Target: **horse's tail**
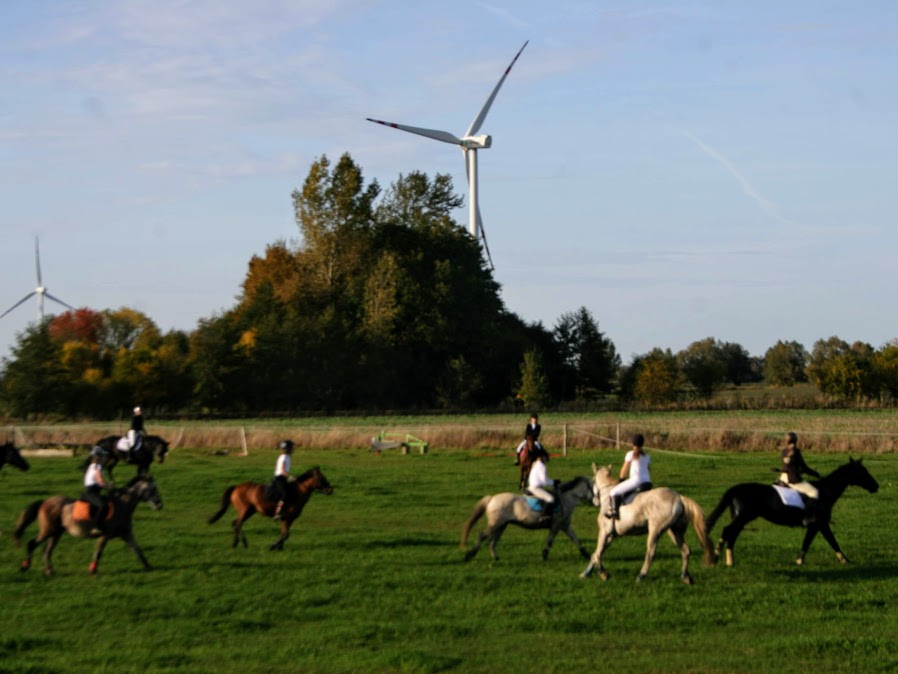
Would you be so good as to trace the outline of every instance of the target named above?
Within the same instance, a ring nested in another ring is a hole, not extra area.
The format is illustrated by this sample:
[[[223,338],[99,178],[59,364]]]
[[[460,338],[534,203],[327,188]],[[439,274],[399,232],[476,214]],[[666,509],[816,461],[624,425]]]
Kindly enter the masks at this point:
[[[462,532],[460,546],[463,551],[466,547],[470,531],[476,523],[484,514],[487,506],[493,495],[487,495],[482,498],[475,507],[473,512],[470,518],[467,522]]]
[[[21,543],[21,537],[27,527],[37,518],[39,510],[44,500],[37,500],[28,505],[22,512],[19,517],[13,534],[14,542],[18,547]]]
[[[207,520],[209,524],[216,522],[227,510],[230,504],[231,495],[237,486],[231,486],[225,490],[222,497],[220,509]]]
[[[708,536],[708,529],[703,511],[696,501],[688,497],[680,495],[687,516],[694,528],[698,536],[704,552],[703,560],[705,565],[710,566],[716,564],[716,557]]]
[[[718,504],[705,521],[705,529],[709,535],[716,522],[726,509],[732,507],[733,494],[732,496],[733,488],[729,488],[724,494]]]

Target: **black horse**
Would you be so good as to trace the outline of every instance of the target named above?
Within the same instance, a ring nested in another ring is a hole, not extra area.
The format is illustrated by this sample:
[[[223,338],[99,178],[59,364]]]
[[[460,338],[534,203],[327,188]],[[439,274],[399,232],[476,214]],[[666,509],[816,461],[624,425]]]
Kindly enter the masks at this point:
[[[0,445],[0,470],[6,463],[23,471],[29,470],[30,466],[27,461],[14,446],[12,442],[7,442],[3,445]]]
[[[717,548],[718,557],[725,548],[727,566],[733,566],[733,548],[740,533],[748,523],[760,517],[778,525],[794,527],[803,526],[808,512],[802,508],[786,506],[773,486],[756,483],[742,483],[734,486],[727,490],[718,505],[706,520],[706,528],[709,533],[719,517],[729,507],[733,520],[723,530]],[[808,522],[801,550],[796,560],[797,564],[801,565],[810,546],[819,531],[835,552],[838,560],[842,563],[849,562],[837,543],[830,526],[831,512],[834,505],[848,486],[859,486],[874,494],[880,486],[859,460],[850,459],[848,464],[840,466],[827,476],[812,482],[819,491],[819,504],[814,519]]]
[[[107,452],[109,457],[104,464],[109,470],[111,480],[113,469],[120,461],[137,465],[137,475],[148,475],[150,466],[155,459],[161,464],[164,460],[169,448],[170,443],[155,435],[147,435],[142,438],[142,442],[138,448],[125,451],[118,450],[117,446],[122,436],[112,435],[101,439],[95,444]]]

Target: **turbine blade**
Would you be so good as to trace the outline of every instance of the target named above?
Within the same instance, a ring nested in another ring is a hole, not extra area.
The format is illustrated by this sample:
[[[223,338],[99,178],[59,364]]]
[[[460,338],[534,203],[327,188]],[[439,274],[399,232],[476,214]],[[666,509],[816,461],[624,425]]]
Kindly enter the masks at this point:
[[[470,125],[465,135],[470,136],[477,133],[485,119],[498,92],[515,63],[522,52],[529,42],[528,39],[515,56],[510,65],[509,65],[490,95],[480,112]]]
[[[2,314],[0,314],[0,318],[1,318],[8,314],[16,308],[22,304],[36,294],[36,291],[33,291],[27,295],[7,310]]]
[[[457,145],[461,145],[461,139],[448,132],[411,126],[398,124],[370,118],[366,118],[368,121],[430,138],[444,142]]]
[[[63,301],[49,293],[50,292],[45,291],[44,294],[46,297],[74,311],[76,308]]]
[[[41,269],[40,265],[39,248],[39,240],[37,236],[35,238],[35,251],[36,271],[37,283],[38,287],[42,287]]]

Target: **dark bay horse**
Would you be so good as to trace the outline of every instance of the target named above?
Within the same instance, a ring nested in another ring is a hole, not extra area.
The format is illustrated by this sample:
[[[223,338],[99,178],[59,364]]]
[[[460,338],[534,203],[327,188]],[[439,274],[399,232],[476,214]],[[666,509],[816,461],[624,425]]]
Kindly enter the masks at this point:
[[[152,476],[137,476],[125,487],[120,490],[114,490],[110,496],[111,514],[104,522],[102,531],[95,529],[91,520],[75,519],[74,511],[75,500],[61,495],[32,502],[20,515],[14,533],[14,540],[19,546],[23,532],[36,518],[39,522],[39,535],[27,543],[27,555],[21,566],[22,572],[30,569],[32,556],[36,548],[45,543],[46,547],[43,554],[45,565],[44,574],[53,574],[52,552],[65,531],[75,537],[94,537],[98,540],[89,569],[90,574],[95,574],[107,541],[112,538],[122,538],[142,563],[146,570],[151,570],[150,565],[136,542],[132,529],[133,514],[139,502],[146,500],[155,511],[162,508],[162,499]]]
[[[227,488],[222,496],[220,509],[207,520],[209,524],[217,522],[232,504],[237,511],[237,516],[233,522],[233,547],[236,547],[241,540],[245,548],[249,546],[242,528],[243,524],[256,512],[269,517],[274,517],[278,501],[270,499],[266,493],[267,484],[249,481]],[[281,511],[280,528],[280,537],[270,546],[270,550],[283,550],[283,546],[288,537],[291,525],[300,515],[313,492],[329,495],[333,494],[333,488],[318,467],[317,466],[297,477]]]
[[[740,533],[748,523],[760,517],[778,525],[794,527],[802,526],[807,511],[799,507],[786,506],[773,486],[757,483],[742,483],[732,487],[725,492],[720,502],[707,519],[706,526],[709,533],[723,512],[729,508],[732,518],[731,522],[723,529],[717,549],[718,555],[726,549],[726,566],[733,566],[733,548]],[[849,459],[849,463],[841,466],[825,477],[812,482],[819,489],[819,506],[814,520],[808,523],[801,550],[796,560],[797,564],[801,565],[812,542],[819,531],[830,545],[841,563],[848,563],[834,536],[830,526],[832,508],[848,486],[858,486],[874,494],[878,489],[878,483],[862,464],[862,460]]]
[[[494,561],[498,560],[496,546],[507,526],[513,524],[529,529],[549,529],[549,533],[542,552],[542,559],[546,560],[555,537],[559,531],[564,531],[577,547],[584,558],[590,558],[588,553],[572,529],[571,518],[574,510],[581,502],[590,502],[593,497],[592,482],[583,475],[561,485],[559,490],[563,508],[562,513],[551,518],[543,517],[542,513],[534,511],[529,505],[527,496],[508,492],[484,496],[478,503],[463,530],[460,541],[460,546],[463,551],[466,547],[471,529],[482,516],[487,515],[486,526],[479,536],[476,544],[466,552],[464,559],[468,561],[474,557],[484,542],[489,540],[489,548]]]
[[[526,435],[525,444],[519,456],[520,470],[520,475],[519,488],[524,489],[527,485],[530,472],[533,464],[538,456],[542,456],[545,462],[548,462],[549,456],[540,444],[535,441],[531,435]]]
[[[660,487],[641,492],[630,503],[620,506],[620,519],[611,519],[606,514],[611,508],[611,488],[618,483],[609,466],[598,467],[593,463],[594,480],[593,489],[595,494],[594,505],[599,506],[597,547],[581,577],[588,577],[597,568],[603,581],[610,577],[603,563],[603,554],[615,537],[647,533],[646,553],[643,565],[637,578],[638,582],[645,579],[655,554],[658,540],[666,531],[681,553],[681,580],[690,586],[694,582],[688,571],[690,549],[685,540],[686,527],[691,523],[697,534],[704,552],[704,563],[709,566],[715,563],[714,553],[706,532],[704,513],[700,507],[693,499],[667,488]]]
[[[159,463],[163,463],[169,448],[169,443],[159,436],[155,435],[147,435],[143,437],[140,445],[137,449],[125,450],[118,449],[118,444],[123,436],[111,435],[98,440],[96,445],[107,451],[109,457],[103,465],[110,470],[110,479],[112,479],[112,471],[119,462],[123,462],[137,465],[137,475],[147,474],[154,459]]]
[[[30,466],[27,461],[14,446],[12,442],[8,442],[0,446],[0,470],[6,463],[23,471],[29,470]]]

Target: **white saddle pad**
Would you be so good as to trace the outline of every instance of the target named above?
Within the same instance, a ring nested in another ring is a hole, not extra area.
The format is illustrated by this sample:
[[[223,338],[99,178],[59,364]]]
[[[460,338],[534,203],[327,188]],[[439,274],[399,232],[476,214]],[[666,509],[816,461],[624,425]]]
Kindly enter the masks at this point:
[[[784,505],[804,509],[805,505],[803,500],[799,492],[793,489],[780,486],[781,485],[773,485],[775,490],[777,491]]]
[[[126,452],[130,451],[131,447],[126,436],[121,437],[117,444],[117,448],[119,451]]]

